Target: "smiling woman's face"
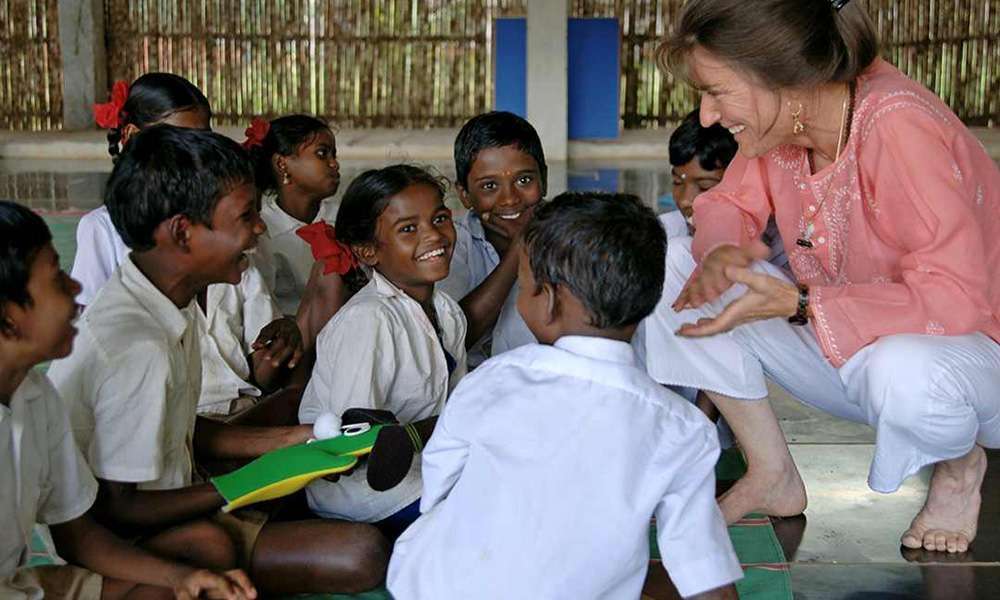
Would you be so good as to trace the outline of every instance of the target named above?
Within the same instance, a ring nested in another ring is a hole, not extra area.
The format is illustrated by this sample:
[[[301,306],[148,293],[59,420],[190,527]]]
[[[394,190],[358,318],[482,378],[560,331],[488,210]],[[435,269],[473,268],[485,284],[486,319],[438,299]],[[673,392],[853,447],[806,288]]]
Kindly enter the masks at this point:
[[[791,119],[789,109],[781,103],[779,95],[734,70],[707,50],[697,46],[691,52],[688,58],[691,79],[701,93],[700,114],[701,126],[708,127],[717,123],[726,128],[733,134],[742,154],[748,158],[758,157],[787,141],[791,133]]]

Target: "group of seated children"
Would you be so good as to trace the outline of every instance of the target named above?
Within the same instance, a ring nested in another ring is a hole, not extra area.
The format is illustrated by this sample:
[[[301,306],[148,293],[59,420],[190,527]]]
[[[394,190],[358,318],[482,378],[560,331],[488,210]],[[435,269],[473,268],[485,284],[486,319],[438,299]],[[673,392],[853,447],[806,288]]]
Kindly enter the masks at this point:
[[[446,180],[404,163],[366,171],[349,183],[331,226],[326,200],[337,191],[340,177],[334,135],[324,122],[301,114],[253,123],[243,146],[210,130],[211,105],[198,88],[174,74],[147,74],[120,90],[102,115],[115,161],[102,207],[83,217],[73,271],[83,285],[61,271],[44,221],[22,206],[0,202],[0,430],[5,485],[0,492],[0,518],[8,535],[0,546],[0,592],[18,597],[224,597],[369,590],[384,582],[394,598],[639,598],[649,563],[649,520],[654,515],[663,564],[683,597],[732,598],[741,572],[714,497],[718,435],[701,412],[647,375],[648,345],[633,349],[632,336],[662,299],[669,247],[690,231],[671,232],[640,199],[624,194],[564,193],[545,203],[547,166],[539,137],[528,121],[504,111],[479,115],[466,123],[455,142],[456,191],[468,212],[455,223],[445,202]],[[386,492],[371,489],[364,462],[352,472],[311,482],[305,494],[314,518],[283,519],[271,504],[221,513],[225,500],[204,476],[222,461],[243,461],[313,439],[322,417],[353,409],[407,426],[394,429],[418,459],[401,466],[400,483]],[[24,563],[34,522],[50,524],[57,550],[71,565],[28,568]],[[720,176],[732,154],[694,150],[675,170],[675,184]],[[688,194],[676,194],[682,215],[690,216]],[[683,172],[694,160],[707,177]],[[46,376],[34,368],[53,359]]]

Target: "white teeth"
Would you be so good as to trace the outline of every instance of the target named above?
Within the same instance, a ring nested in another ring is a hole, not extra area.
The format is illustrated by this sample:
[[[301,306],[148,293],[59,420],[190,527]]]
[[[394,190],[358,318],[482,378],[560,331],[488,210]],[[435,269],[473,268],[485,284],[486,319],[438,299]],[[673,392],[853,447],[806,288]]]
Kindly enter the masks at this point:
[[[743,125],[739,125],[732,127],[728,128],[729,132],[734,135],[736,135],[740,133],[745,130],[746,127]]]
[[[517,212],[519,213],[515,213],[507,215],[497,215],[499,218],[507,220],[514,220],[520,217],[521,216],[521,212]]]
[[[429,260],[429,259],[444,255],[445,249],[440,247],[439,249],[431,251],[419,256],[417,259],[419,261]]]

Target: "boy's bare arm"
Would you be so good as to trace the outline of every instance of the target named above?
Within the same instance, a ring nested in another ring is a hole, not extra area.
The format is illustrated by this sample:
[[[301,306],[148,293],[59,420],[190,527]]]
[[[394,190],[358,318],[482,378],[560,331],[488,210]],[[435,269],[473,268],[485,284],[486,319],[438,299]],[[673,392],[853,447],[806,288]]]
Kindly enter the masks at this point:
[[[738,600],[739,597],[734,584],[729,584],[729,585],[718,588],[693,596],[687,598],[687,600]]]
[[[242,571],[235,571],[219,574],[163,559],[140,548],[128,544],[94,521],[90,516],[86,514],[68,522],[50,527],[59,555],[71,563],[80,565],[92,571],[109,578],[172,589],[178,597],[196,598],[202,596],[232,600],[252,599],[256,597],[256,590]]]
[[[197,417],[194,435],[194,445],[195,455],[201,459],[223,460],[234,459],[255,458],[269,451],[305,442],[312,437],[312,425],[279,426],[263,427],[220,423],[203,417]]]
[[[99,492],[92,511],[98,519],[116,531],[134,533],[171,526],[205,516],[219,509],[226,502],[211,484],[207,483],[169,490],[138,490],[136,484],[110,481],[98,479]]]
[[[482,283],[461,299],[459,303],[467,319],[466,347],[470,348],[484,336],[495,324],[508,295],[517,278],[519,243],[514,242],[502,258],[498,265]]]

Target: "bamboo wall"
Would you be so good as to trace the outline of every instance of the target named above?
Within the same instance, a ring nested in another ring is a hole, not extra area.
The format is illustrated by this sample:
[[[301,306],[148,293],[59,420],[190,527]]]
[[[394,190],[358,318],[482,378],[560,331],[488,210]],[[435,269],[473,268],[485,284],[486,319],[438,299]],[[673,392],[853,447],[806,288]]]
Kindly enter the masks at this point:
[[[1000,120],[1000,0],[867,0],[865,4],[882,40],[882,56],[936,93],[969,125],[996,126]],[[697,103],[697,96],[689,88],[675,85],[671,76],[658,73],[653,57],[654,51],[680,12],[682,0],[570,0],[571,17],[618,17],[621,25],[621,113],[624,128],[652,128],[676,123]]]
[[[105,0],[110,80],[128,79],[151,70],[173,71],[188,77],[203,89],[212,102],[217,124],[245,124],[252,116],[302,112],[324,115],[343,127],[418,127],[455,126],[492,104],[492,22],[497,17],[524,13],[523,0],[338,0],[330,1],[308,0],[181,0],[176,3],[156,0]]]
[[[0,129],[43,130],[59,128],[62,124],[62,71],[59,53],[57,0],[0,0]]]
[[[420,127],[453,126],[493,105],[492,22],[496,17],[525,15],[527,2],[541,0],[104,0],[109,80],[131,79],[148,70],[166,70],[185,75],[201,87],[212,100],[218,125],[246,123],[251,116],[306,112],[331,118],[337,125],[355,127]],[[882,36],[885,57],[941,96],[968,124],[996,126],[1000,120],[1000,0],[867,0],[867,6]],[[0,0],[0,128],[43,130],[60,128],[62,119],[61,77],[55,0]],[[693,93],[657,71],[652,53],[679,12],[683,0],[568,0],[572,17],[619,17],[622,31],[620,98],[624,128],[650,128],[673,124],[697,102]]]

